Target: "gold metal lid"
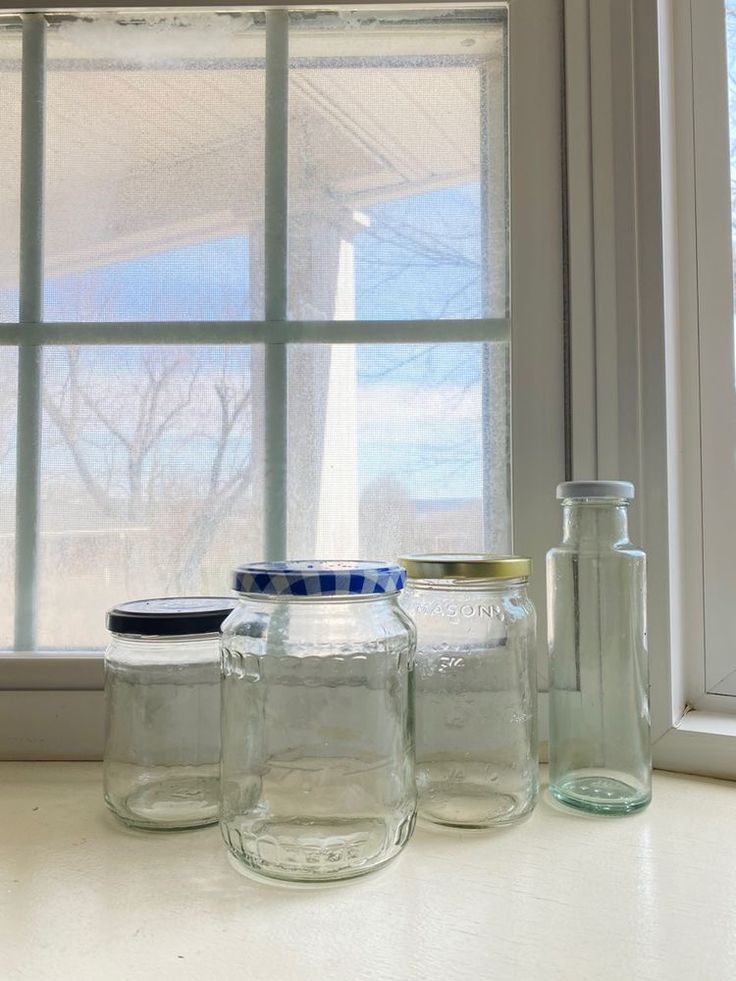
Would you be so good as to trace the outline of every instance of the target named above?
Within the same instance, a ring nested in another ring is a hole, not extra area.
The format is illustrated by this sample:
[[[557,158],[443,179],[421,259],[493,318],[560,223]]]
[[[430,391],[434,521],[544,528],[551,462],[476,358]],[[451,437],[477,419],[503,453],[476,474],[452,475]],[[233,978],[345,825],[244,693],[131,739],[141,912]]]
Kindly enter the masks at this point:
[[[532,564],[529,557],[486,554],[425,554],[399,557],[399,562],[406,570],[409,577],[417,579],[501,579],[524,578],[531,574]]]

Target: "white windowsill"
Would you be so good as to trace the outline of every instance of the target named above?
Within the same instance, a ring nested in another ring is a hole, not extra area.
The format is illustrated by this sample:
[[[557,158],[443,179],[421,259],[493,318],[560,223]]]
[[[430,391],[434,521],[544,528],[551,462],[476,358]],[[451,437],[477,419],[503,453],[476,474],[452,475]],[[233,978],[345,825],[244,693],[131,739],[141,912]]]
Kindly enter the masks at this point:
[[[653,755],[655,764],[658,768],[703,774],[714,777],[736,780],[736,715],[700,710],[690,710],[675,725],[653,742]]]
[[[84,651],[42,651],[34,653],[19,654],[0,652],[0,691],[87,690],[100,690],[104,685],[104,652],[100,650]]]
[[[715,736],[736,737],[736,715],[706,711],[690,711],[685,714],[678,724],[677,729],[682,732],[707,733]],[[736,747],[733,752],[736,754]]]
[[[418,832],[403,855],[389,869],[338,888],[296,891],[256,884],[231,870],[216,827],[188,833],[148,834],[126,831],[107,813],[101,800],[100,764],[0,763],[3,832],[0,836],[0,948],[3,952],[3,977],[99,979],[166,978],[219,981],[242,975],[254,981],[476,981],[487,978],[542,979],[679,979],[736,977],[736,945],[732,942],[736,891],[736,837],[732,834],[736,786],[727,782],[656,772],[653,804],[643,814],[621,819],[593,819],[562,813],[543,799],[529,821],[516,829],[491,835],[455,836]]]

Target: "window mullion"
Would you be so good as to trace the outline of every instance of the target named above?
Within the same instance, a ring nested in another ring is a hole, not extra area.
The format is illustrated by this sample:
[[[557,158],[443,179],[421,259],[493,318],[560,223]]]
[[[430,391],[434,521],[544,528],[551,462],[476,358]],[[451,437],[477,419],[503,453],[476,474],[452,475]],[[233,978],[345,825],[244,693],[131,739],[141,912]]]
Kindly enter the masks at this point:
[[[482,475],[483,549],[488,552],[497,551],[502,552],[510,549],[496,548],[493,542],[494,469],[493,464],[493,442],[490,377],[492,369],[492,353],[489,343],[483,343],[481,353]],[[481,291],[483,312],[487,313],[490,299],[489,266],[490,255],[489,230],[490,207],[488,199],[490,183],[490,150],[487,130],[490,115],[488,70],[484,67],[480,68],[480,147],[482,228],[481,249]]]
[[[508,318],[384,321],[361,320],[347,321],[189,321],[185,322],[167,321],[145,322],[123,321],[46,322],[33,325],[32,343],[46,347],[77,345],[111,346],[176,345],[309,344],[400,344],[423,343],[439,344],[508,342],[510,335],[510,322]],[[24,338],[25,326],[19,323],[0,325],[0,346],[18,346]]]
[[[492,259],[508,253],[508,155],[505,141],[492,141],[490,134],[491,119],[507,117],[507,68],[504,64],[503,79],[491,79],[489,65],[480,68],[480,151],[482,227],[481,248],[481,288],[483,313],[502,308],[509,315],[509,280],[507,263],[502,276],[492,276]],[[510,457],[510,438],[509,419],[496,413],[493,401],[498,391],[507,391],[508,381],[509,349],[511,338],[509,329],[506,335],[506,344],[494,343],[490,336],[482,343],[481,378],[483,500],[483,548],[490,552],[509,552],[512,547],[508,528],[499,526],[498,515],[510,512],[510,483],[507,463]],[[508,51],[505,32],[504,51]]]
[[[285,10],[273,10],[266,13],[265,155],[265,316],[267,321],[286,321],[288,287],[287,264],[288,185],[288,14]],[[265,350],[265,449],[264,501],[265,519],[265,553],[267,558],[280,559],[286,556],[287,496],[287,351],[285,343],[267,343]]]
[[[41,350],[28,334],[43,318],[43,209],[45,110],[45,20],[42,14],[24,15],[23,37],[21,133],[20,240],[20,286],[19,311],[22,328],[19,345],[18,376],[16,522],[15,650],[32,650],[35,646],[35,621],[37,585],[39,474],[41,423]]]

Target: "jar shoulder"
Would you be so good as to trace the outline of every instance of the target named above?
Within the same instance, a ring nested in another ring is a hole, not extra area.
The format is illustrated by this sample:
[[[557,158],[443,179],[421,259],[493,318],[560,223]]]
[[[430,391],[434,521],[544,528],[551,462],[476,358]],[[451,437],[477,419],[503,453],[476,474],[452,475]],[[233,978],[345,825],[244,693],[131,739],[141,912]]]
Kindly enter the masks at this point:
[[[209,634],[196,637],[175,637],[141,638],[134,640],[113,636],[105,652],[105,663],[107,670],[119,667],[158,666],[174,670],[190,665],[215,663],[219,655],[219,634]]]
[[[337,645],[357,646],[380,643],[387,639],[406,638],[407,643],[414,641],[414,621],[393,601],[359,602],[349,603],[311,602],[295,604],[286,602],[270,603],[244,601],[223,624],[222,637],[225,646],[239,646],[241,637],[244,643],[259,641],[264,643],[267,651],[278,651],[295,645],[329,649]]]
[[[419,626],[433,622],[466,627],[489,625],[513,625],[536,619],[535,607],[526,590],[516,590],[505,592],[500,590],[485,594],[479,592],[459,593],[454,591],[426,590],[407,591],[402,601],[402,605]]]

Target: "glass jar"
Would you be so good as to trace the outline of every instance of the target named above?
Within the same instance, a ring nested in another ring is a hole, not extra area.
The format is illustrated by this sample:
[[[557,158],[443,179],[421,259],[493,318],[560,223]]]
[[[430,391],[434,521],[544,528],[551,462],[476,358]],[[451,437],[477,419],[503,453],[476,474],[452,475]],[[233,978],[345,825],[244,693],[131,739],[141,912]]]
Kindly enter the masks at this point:
[[[219,806],[220,685],[219,668],[219,627],[237,603],[229,598],[200,597],[144,600],[119,605],[107,614],[107,626],[113,635],[105,657],[106,734],[103,767],[105,800],[110,809],[128,825],[157,830],[188,828],[217,822]]]
[[[247,871],[273,878],[298,881],[333,880],[357,876],[385,864],[403,848],[412,833],[415,815],[414,756],[412,710],[414,627],[396,600],[405,578],[400,567],[354,562],[257,563],[235,570],[234,587],[241,597],[240,605],[222,626],[222,689],[221,830],[229,851]]]
[[[536,614],[526,590],[532,563],[527,558],[480,555],[427,555],[400,558],[409,576],[401,603],[417,624],[417,649],[415,675],[416,761],[419,819],[435,824],[457,828],[480,829],[512,824],[530,814],[538,795],[538,762],[536,696]]]
[[[624,814],[644,808],[651,799],[651,764],[646,633],[646,576],[644,552],[632,545],[628,535],[628,506],[635,493],[632,483],[621,481],[579,481],[560,484],[556,492],[563,505],[564,538],[561,546],[551,549],[547,558],[547,581],[550,670],[550,791],[562,803],[594,813]]]

